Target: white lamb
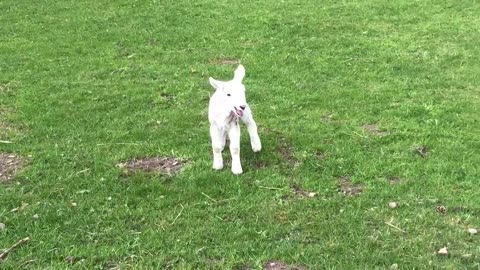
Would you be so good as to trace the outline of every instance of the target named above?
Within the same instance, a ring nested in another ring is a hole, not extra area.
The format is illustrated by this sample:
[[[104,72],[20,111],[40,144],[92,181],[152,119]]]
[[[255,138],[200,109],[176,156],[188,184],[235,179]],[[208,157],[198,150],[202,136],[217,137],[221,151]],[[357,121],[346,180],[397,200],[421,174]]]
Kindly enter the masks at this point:
[[[245,68],[240,64],[234,73],[234,78],[230,81],[224,82],[209,78],[210,84],[216,89],[215,93],[211,96],[209,104],[209,114],[210,130],[213,152],[213,169],[218,170],[223,169],[223,163],[222,152],[225,146],[227,135],[230,141],[230,151],[232,158],[232,165],[231,169],[234,174],[240,174],[243,172],[240,160],[240,135],[239,118],[243,121],[247,128],[250,138],[252,150],[255,152],[261,151],[261,142],[257,132],[257,127],[252,115],[251,109],[246,102],[245,91],[245,86],[241,83],[245,75]]]

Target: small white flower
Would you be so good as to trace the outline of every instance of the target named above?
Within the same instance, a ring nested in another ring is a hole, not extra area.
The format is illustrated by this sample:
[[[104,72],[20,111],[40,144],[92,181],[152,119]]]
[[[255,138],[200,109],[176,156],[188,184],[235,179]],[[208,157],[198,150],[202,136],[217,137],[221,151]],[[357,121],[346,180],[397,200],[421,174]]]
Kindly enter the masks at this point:
[[[398,207],[398,204],[395,202],[389,202],[388,207],[389,205],[389,208],[393,209]]]
[[[448,255],[448,252],[447,247],[444,247],[440,249],[437,253],[437,254],[442,255]]]

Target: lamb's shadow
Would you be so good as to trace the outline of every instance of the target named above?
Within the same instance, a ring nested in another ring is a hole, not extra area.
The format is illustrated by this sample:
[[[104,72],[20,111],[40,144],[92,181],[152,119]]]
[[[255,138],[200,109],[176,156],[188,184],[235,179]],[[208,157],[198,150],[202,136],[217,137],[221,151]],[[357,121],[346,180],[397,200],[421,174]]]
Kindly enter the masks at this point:
[[[299,164],[299,160],[295,157],[294,150],[290,143],[290,139],[279,131],[265,130],[260,129],[259,132],[262,143],[262,150],[259,152],[253,152],[248,134],[245,136],[242,135],[241,144],[241,156],[242,166],[245,172],[253,170],[257,170],[274,169],[282,172],[288,174]],[[224,152],[224,160],[230,162],[230,154],[228,150],[228,140]],[[226,161],[224,165],[228,165]]]

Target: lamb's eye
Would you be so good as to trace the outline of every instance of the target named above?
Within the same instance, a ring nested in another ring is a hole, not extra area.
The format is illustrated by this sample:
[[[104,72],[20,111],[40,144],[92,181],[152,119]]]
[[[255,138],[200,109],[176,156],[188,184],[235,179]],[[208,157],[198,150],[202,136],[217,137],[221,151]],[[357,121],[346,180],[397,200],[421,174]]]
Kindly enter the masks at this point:
[[[228,92],[227,96],[231,96],[230,92],[229,94]]]

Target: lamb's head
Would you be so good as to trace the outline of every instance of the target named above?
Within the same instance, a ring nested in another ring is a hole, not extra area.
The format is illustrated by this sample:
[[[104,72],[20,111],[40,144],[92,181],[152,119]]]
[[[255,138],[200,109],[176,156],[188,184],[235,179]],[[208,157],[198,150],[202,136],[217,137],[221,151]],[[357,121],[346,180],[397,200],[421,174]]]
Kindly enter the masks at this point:
[[[233,79],[229,81],[225,82],[216,80],[210,77],[209,79],[210,83],[216,90],[216,95],[218,95],[219,104],[226,110],[233,113],[238,117],[242,117],[245,109],[247,105],[246,101],[245,92],[245,86],[241,83],[245,75],[245,70],[243,66],[239,65],[237,69],[235,70]]]

